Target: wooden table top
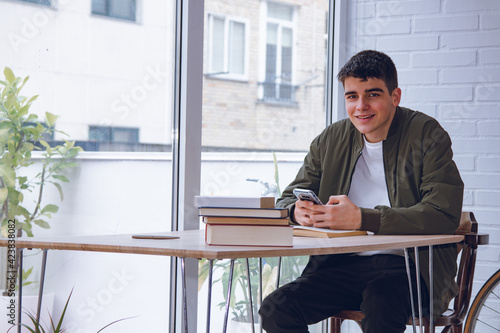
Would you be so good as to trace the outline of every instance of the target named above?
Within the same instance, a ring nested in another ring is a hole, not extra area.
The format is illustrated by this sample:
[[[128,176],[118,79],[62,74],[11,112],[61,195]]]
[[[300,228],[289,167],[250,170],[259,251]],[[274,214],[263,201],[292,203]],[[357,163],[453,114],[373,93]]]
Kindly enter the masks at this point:
[[[133,239],[131,234],[115,235],[77,236],[17,238],[14,245],[18,248],[26,248],[66,250],[158,255],[194,258],[221,259],[267,257],[332,254],[347,253],[378,250],[409,248],[423,246],[455,243],[460,242],[464,237],[460,235],[369,235],[329,238],[293,237],[293,247],[214,246],[205,244],[204,237],[204,230],[154,233],[158,235],[174,235],[180,238],[165,240],[157,239]],[[0,247],[8,247],[8,239],[0,237]]]

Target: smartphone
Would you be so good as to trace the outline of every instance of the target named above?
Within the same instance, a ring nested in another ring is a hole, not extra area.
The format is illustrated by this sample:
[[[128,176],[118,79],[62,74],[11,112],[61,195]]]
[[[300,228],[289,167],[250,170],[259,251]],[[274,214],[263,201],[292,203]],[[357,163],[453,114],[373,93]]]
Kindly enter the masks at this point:
[[[317,196],[312,190],[302,189],[295,188],[293,191],[294,195],[300,200],[312,201],[316,204],[320,205],[324,205],[321,201]]]

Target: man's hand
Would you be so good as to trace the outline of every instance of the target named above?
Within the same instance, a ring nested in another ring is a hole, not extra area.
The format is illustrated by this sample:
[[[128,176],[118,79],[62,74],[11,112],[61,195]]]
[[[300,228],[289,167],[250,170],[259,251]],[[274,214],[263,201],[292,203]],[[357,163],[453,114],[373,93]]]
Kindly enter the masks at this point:
[[[327,228],[341,230],[355,230],[361,228],[361,210],[354,204],[350,200],[347,196],[342,195],[340,196],[330,196],[329,201],[324,205],[316,205],[312,202],[300,200],[295,203],[294,219],[298,224],[305,226],[311,226],[321,228]]]

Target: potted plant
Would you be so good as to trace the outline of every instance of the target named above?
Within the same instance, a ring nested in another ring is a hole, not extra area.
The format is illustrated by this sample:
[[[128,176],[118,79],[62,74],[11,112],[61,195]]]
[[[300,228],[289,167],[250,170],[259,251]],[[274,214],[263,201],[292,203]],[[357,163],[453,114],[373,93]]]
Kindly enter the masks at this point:
[[[51,227],[47,221],[58,211],[58,206],[53,203],[44,204],[43,200],[45,187],[49,184],[55,186],[62,202],[63,198],[62,184],[69,181],[65,175],[65,171],[78,165],[73,159],[82,149],[76,146],[74,141],[67,141],[52,148],[43,137],[50,136],[55,132],[64,133],[55,129],[55,124],[58,117],[46,111],[44,120],[39,120],[38,115],[29,112],[31,106],[38,96],[28,98],[21,95],[22,90],[29,78],[16,77],[11,69],[7,67],[3,71],[6,80],[0,80],[0,236],[12,239],[26,235],[32,238],[34,225],[46,229]],[[12,297],[15,292],[14,286],[17,279],[16,274],[18,265],[19,253],[14,253],[14,248],[9,248],[7,259],[0,262],[7,266],[5,280],[5,291],[1,294]],[[33,176],[29,176],[27,168],[36,168],[40,164],[40,170]],[[36,165],[33,153],[40,150],[40,163]],[[30,203],[25,202],[31,192],[35,198],[34,202]]]

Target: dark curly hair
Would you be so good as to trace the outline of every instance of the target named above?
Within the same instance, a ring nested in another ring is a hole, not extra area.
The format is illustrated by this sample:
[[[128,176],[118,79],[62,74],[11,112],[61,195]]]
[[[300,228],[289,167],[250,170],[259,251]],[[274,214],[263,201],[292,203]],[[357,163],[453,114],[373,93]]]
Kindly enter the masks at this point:
[[[350,77],[358,78],[366,81],[369,78],[376,78],[384,81],[390,93],[391,93],[398,87],[397,70],[391,58],[382,52],[371,50],[366,50],[360,52],[355,55],[342,67],[337,76],[338,79],[343,85],[346,78]]]

